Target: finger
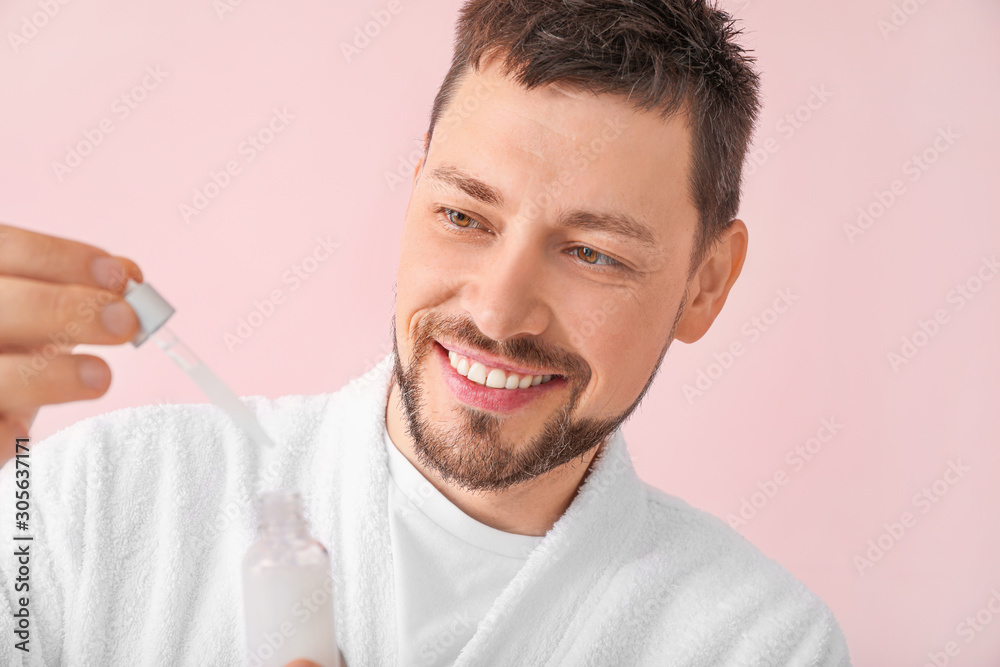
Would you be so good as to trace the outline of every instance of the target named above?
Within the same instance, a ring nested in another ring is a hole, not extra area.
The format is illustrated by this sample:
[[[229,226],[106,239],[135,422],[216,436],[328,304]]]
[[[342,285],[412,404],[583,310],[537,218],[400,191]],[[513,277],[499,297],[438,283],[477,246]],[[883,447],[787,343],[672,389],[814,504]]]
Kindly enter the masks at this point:
[[[287,664],[286,663],[285,667],[319,667],[317,664],[309,660],[303,659],[297,659]]]
[[[11,430],[15,437],[24,438],[28,437],[31,428],[39,410],[39,405],[27,408],[19,408],[7,411],[0,418],[5,422],[7,427]]]
[[[107,391],[111,380],[110,368],[101,358],[91,355],[57,355],[52,357],[20,355],[0,355],[0,409],[5,414],[19,415],[28,414],[38,406],[99,398]]]
[[[31,344],[24,343],[12,344],[0,344],[0,355],[7,354],[31,354],[43,352],[44,345],[39,343]],[[70,353],[75,348],[76,344],[59,344],[53,343],[55,349],[61,353]],[[48,350],[54,349],[49,346]]]
[[[6,428],[17,438],[25,438],[29,437],[30,427],[33,421],[33,417],[32,413],[37,413],[38,408],[34,408],[30,410],[20,409],[10,414],[6,414],[1,418]]]
[[[39,405],[21,409],[16,409],[5,415],[5,417],[10,423],[14,424],[19,437],[27,437],[35,419],[39,411]]]
[[[134,261],[114,257],[100,248],[80,242],[31,231],[17,227],[0,224],[0,275],[13,276],[57,283],[77,284],[108,289],[122,294],[129,276],[141,283],[142,275]]]
[[[13,423],[0,416],[0,466],[3,466],[6,462],[17,454],[22,454],[26,453],[23,448],[18,450],[16,438],[27,438],[27,432],[21,428],[19,424]],[[22,446],[31,446],[27,443],[22,443]]]
[[[143,282],[143,273],[137,264],[130,259],[120,256],[115,256],[114,258],[120,261],[124,265],[125,271],[125,282],[127,282],[127,278],[131,278],[137,282]]]
[[[49,340],[44,342],[24,343],[13,343],[0,340],[0,355],[5,354],[25,354],[32,355],[36,353],[53,354],[53,349],[60,353],[69,354],[76,347],[77,343],[67,340],[60,340],[54,341]]]
[[[122,297],[107,290],[77,285],[61,285],[33,280],[0,276],[0,339],[5,347],[16,346],[33,346],[50,344],[65,345],[85,343],[94,344],[119,344],[130,341],[139,330],[138,318]]]

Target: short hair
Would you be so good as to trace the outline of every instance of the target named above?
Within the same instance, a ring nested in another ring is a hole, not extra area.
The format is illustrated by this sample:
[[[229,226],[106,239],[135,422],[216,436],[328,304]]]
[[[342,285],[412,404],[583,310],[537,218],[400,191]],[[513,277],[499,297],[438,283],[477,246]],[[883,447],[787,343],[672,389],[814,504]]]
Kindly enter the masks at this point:
[[[527,89],[556,82],[583,90],[624,96],[637,110],[658,110],[664,122],[680,111],[686,112],[691,132],[692,157],[687,191],[700,216],[689,268],[689,279],[738,212],[743,165],[759,112],[759,76],[753,69],[754,58],[733,40],[740,34],[731,15],[701,0],[467,0],[460,10],[451,65],[432,104],[425,156],[436,125],[469,67],[477,71],[494,58],[500,58],[501,71]]]

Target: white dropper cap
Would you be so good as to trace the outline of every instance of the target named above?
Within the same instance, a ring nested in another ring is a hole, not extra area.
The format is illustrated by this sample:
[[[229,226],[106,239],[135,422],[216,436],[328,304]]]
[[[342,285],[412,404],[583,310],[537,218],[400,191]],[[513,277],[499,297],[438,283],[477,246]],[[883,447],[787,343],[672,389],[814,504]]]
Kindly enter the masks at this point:
[[[136,348],[140,345],[159,328],[174,314],[175,310],[148,282],[138,283],[129,277],[123,299],[134,309],[141,328],[131,342]]]

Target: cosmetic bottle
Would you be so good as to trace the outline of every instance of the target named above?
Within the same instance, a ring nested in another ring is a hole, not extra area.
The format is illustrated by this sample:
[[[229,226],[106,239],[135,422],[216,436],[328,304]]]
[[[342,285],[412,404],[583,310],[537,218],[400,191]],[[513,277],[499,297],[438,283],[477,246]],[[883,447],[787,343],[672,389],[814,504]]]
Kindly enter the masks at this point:
[[[333,588],[329,555],[323,545],[313,538],[303,514],[301,497],[297,492],[281,490],[262,494],[257,503],[259,538],[247,551],[243,561],[243,584],[244,612],[247,646],[246,667],[282,667],[296,659],[307,659],[323,667],[341,667],[335,632],[333,604]]]

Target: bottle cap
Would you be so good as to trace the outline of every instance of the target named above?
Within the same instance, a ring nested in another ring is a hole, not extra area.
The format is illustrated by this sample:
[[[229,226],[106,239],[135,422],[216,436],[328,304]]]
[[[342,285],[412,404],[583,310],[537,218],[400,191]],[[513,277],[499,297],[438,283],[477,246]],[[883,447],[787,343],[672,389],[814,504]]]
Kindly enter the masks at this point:
[[[286,489],[277,489],[262,493],[258,496],[256,505],[258,520],[258,526],[263,529],[275,529],[305,527],[302,498],[299,492]]]
[[[131,342],[136,348],[157,330],[174,314],[175,310],[148,282],[138,283],[130,278],[127,282],[123,298],[132,308],[136,314],[141,328]]]

